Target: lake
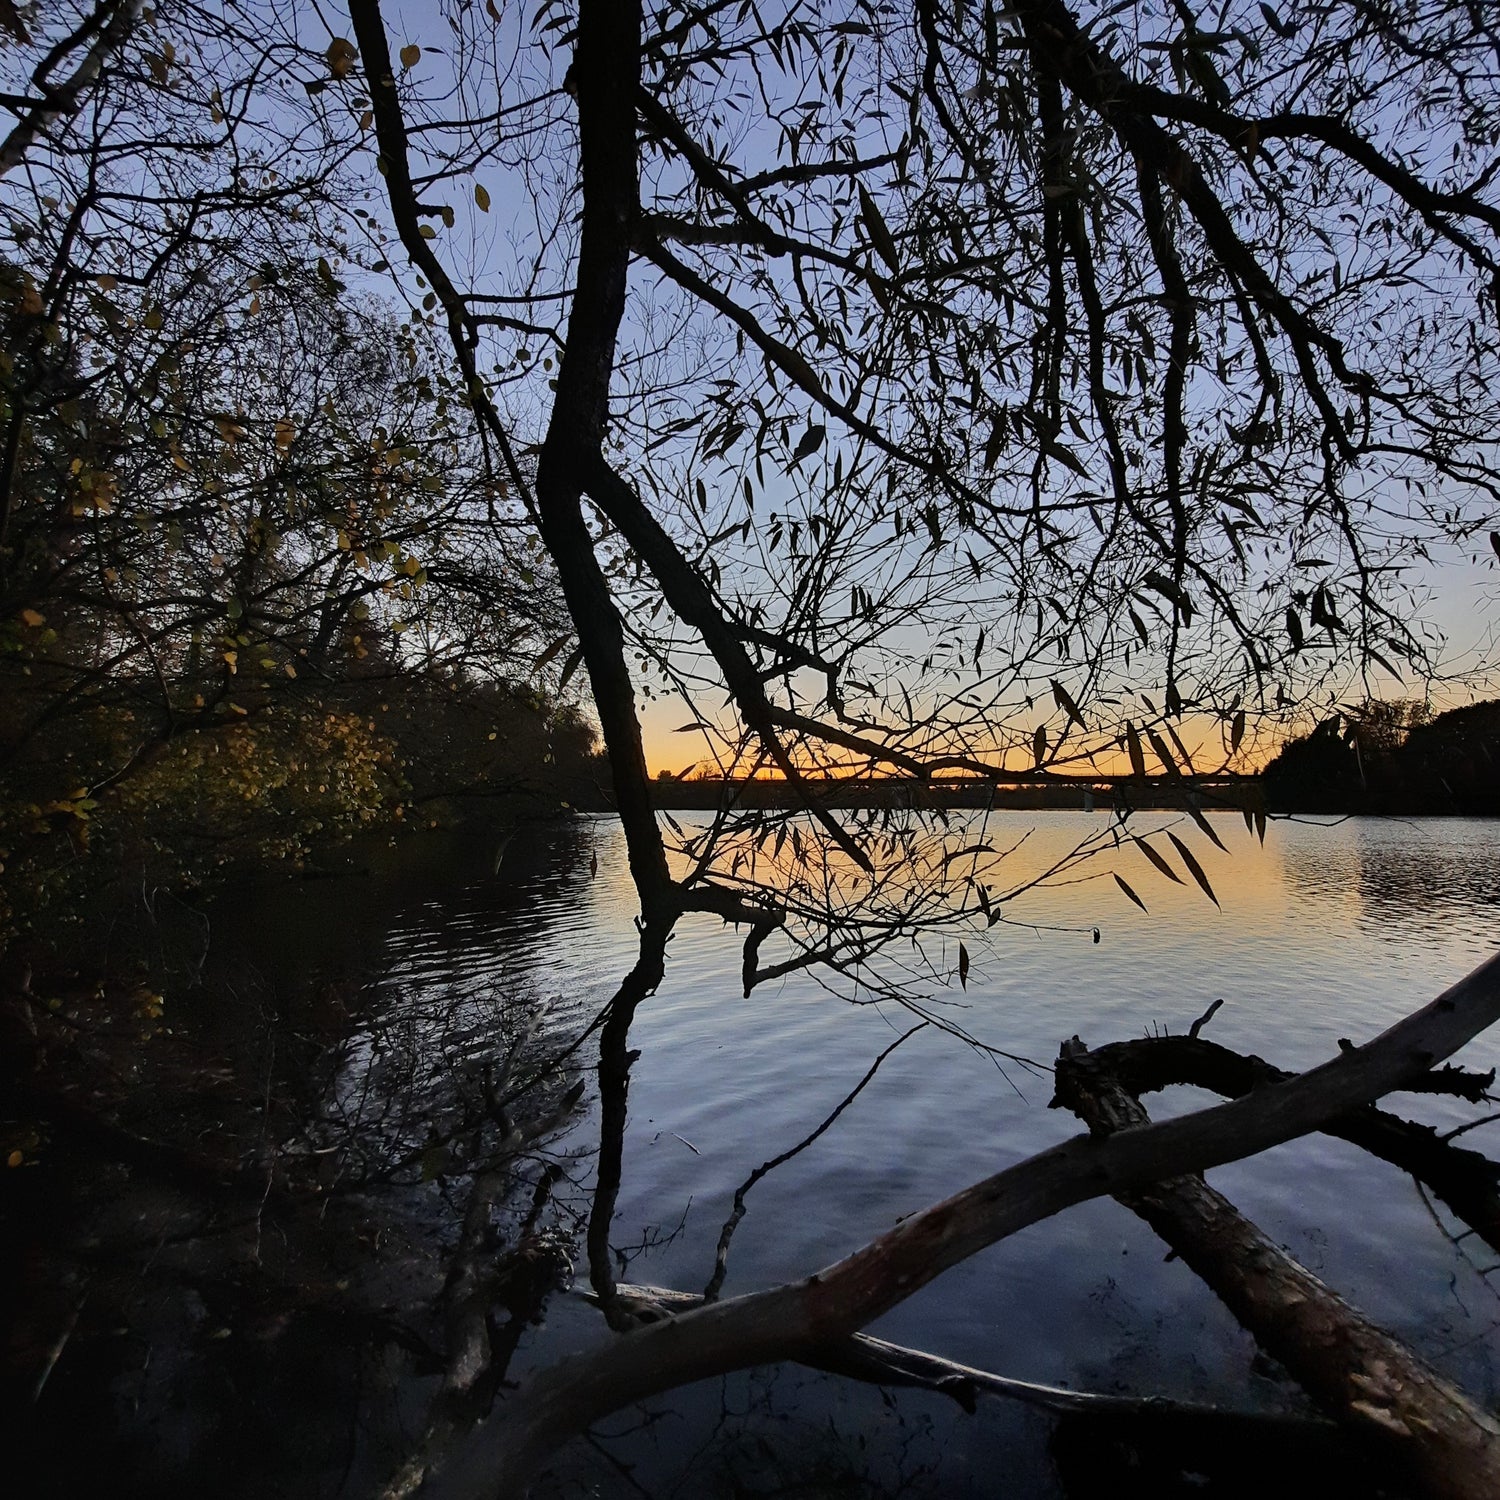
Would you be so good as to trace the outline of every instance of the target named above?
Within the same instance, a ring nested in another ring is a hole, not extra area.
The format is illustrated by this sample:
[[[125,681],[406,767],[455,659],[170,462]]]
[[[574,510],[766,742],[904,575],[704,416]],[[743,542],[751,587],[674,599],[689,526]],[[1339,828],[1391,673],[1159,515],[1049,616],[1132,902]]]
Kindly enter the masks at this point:
[[[1500,824],[1462,821],[1273,822],[1262,848],[1235,817],[1212,815],[1229,854],[1187,830],[1223,907],[1218,911],[1193,884],[1171,885],[1130,852],[1116,862],[1151,910],[1135,909],[1107,874],[1019,897],[1000,926],[964,936],[972,960],[967,985],[933,989],[934,1008],[981,1044],[1045,1062],[1072,1033],[1093,1044],[1186,1027],[1217,998],[1225,1002],[1204,1034],[1292,1069],[1325,1060],[1343,1037],[1363,1042],[1481,962],[1500,936]],[[802,1140],[913,1021],[899,1006],[849,1004],[802,975],[740,995],[740,941],[718,919],[689,918],[669,946],[666,982],[638,1011],[621,1195],[611,1238],[623,1279],[700,1292],[736,1187],[761,1164]],[[1099,1201],[1032,1228],[954,1270],[886,1317],[873,1332],[1007,1375],[1083,1389],[1193,1398],[1241,1409],[1294,1407],[1295,1398],[1215,1300],[1124,1208]],[[1060,1494],[1042,1415],[995,1400],[969,1418],[934,1396],[882,1393],[796,1368],[729,1378],[617,1417],[561,1463],[555,1493],[686,1495],[800,1493],[995,1494]],[[364,950],[370,1034],[415,1015],[414,1043],[442,1019],[433,1077],[488,1047],[486,1017],[544,1000],[553,1037],[566,1037],[603,1005],[634,955],[633,900],[618,823],[586,817],[517,837],[497,872],[390,912],[377,951]],[[1049,1079],[929,1026],[893,1051],[865,1090],[815,1144],[757,1183],[733,1243],[725,1296],[806,1275],[912,1212],[1079,1129],[1071,1114],[1048,1109]],[[1482,1245],[1453,1242],[1410,1179],[1341,1142],[1318,1136],[1211,1173],[1212,1182],[1319,1276],[1492,1408],[1500,1397],[1500,1294]],[[996,844],[1030,833],[1013,860],[1039,870],[1107,818],[1099,814],[1006,812],[988,824]],[[521,1352],[518,1370],[599,1338],[597,1313],[563,1296]],[[1426,1098],[1400,1100],[1401,1113],[1447,1127],[1477,1117],[1473,1106]],[[336,1087],[346,1099],[368,1089],[372,1053],[355,1030]],[[592,1116],[561,1143],[580,1195],[592,1170]],[[1155,1116],[1210,1101],[1181,1089],[1147,1101]],[[1462,1060],[1488,1068],[1500,1047],[1484,1038]],[[1467,1142],[1500,1147],[1484,1127]],[[335,893],[309,888],[315,910]]]
[[[255,879],[198,910],[160,898],[153,912],[173,1037],[141,1051],[192,1143],[258,1164],[272,1142],[280,1165],[247,1200],[202,1193],[85,1157],[72,1195],[33,1216],[42,1290],[81,1288],[83,1314],[29,1427],[48,1479],[36,1496],[89,1494],[103,1475],[118,1494],[324,1500],[378,1494],[425,1427],[445,1332],[436,1311],[471,1184],[456,1118],[524,1036],[517,1077],[567,1057],[635,958],[634,904],[618,822],[574,817],[519,826],[496,869],[495,834],[476,827],[360,844],[330,878]],[[1003,904],[1004,921],[929,939],[926,985],[906,992],[942,1023],[921,1029],[903,1006],[835,995],[804,973],[741,993],[741,938],[715,918],[686,918],[667,951],[666,981],[637,1011],[619,1193],[608,1239],[618,1280],[702,1294],[736,1187],[815,1132],[887,1053],[865,1087],[814,1140],[750,1189],[727,1262],[726,1297],[807,1276],[923,1207],[1081,1130],[1070,1114],[1050,1109],[1050,1060],[1074,1033],[1093,1046],[1188,1026],[1222,1000],[1204,1035],[1285,1068],[1305,1068],[1388,1027],[1491,956],[1500,932],[1500,822],[1277,819],[1260,845],[1236,815],[1208,813],[1226,853],[1177,812],[1131,818],[1133,832],[1170,826],[1195,849],[1221,906],[1189,880],[1172,884],[1131,848]],[[1268,1482],[1239,1448],[1188,1460],[1172,1445],[1156,1471],[1147,1423],[1118,1432],[1058,1423],[1036,1407],[982,1396],[974,1416],[930,1392],[891,1392],[789,1365],[713,1380],[616,1414],[559,1454],[537,1500],[724,1500],[740,1496],[1076,1499],[1134,1491],[1220,1496],[1387,1493],[1289,1459]],[[873,1326],[884,1337],[1008,1377],[1106,1394],[1170,1397],[1243,1413],[1306,1413],[1301,1395],[1194,1277],[1125,1208],[1098,1201],[1038,1224],[942,1277]],[[1320,1277],[1491,1409],[1500,1404],[1500,1274],[1490,1253],[1400,1173],[1344,1143],[1316,1136],[1210,1174],[1212,1183]],[[538,1183],[549,1193],[533,1227],[574,1263],[510,1361],[512,1379],[612,1336],[589,1303],[583,1236],[599,1156],[593,1036],[564,1065],[586,1090],[567,1126],[520,1166],[481,1261],[514,1244]],[[1004,810],[983,829],[1017,884],[1110,823],[1105,813]],[[1488,1107],[1406,1094],[1391,1109],[1444,1129],[1483,1120]],[[1156,1118],[1213,1101],[1181,1088],[1145,1101]],[[1500,1061],[1500,1037],[1486,1037],[1460,1059],[1479,1069]],[[1500,1124],[1480,1124],[1463,1143],[1500,1156]],[[966,813],[944,837],[966,848],[978,831]],[[1136,909],[1109,873],[1121,872],[1150,909]]]

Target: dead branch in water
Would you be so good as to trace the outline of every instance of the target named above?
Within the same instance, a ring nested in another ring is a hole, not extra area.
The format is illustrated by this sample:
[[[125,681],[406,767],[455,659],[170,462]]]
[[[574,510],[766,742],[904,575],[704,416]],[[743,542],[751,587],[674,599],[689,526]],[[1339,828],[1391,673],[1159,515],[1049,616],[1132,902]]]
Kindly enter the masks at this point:
[[[1370,1442],[1426,1495],[1453,1500],[1487,1500],[1500,1492],[1500,1425],[1393,1337],[1374,1325],[1267,1238],[1224,1197],[1194,1173],[1113,1195],[1141,1218],[1205,1281],[1265,1350],[1280,1361],[1320,1407]],[[1105,1062],[1075,1038],[1063,1048],[1057,1068],[1058,1098],[1104,1138],[1149,1127],[1149,1115],[1109,1071]]]
[[[521,1495],[536,1469],[557,1445],[620,1406],[714,1374],[787,1359],[812,1360],[977,1251],[1083,1200],[1139,1192],[1152,1184],[1237,1160],[1303,1135],[1423,1075],[1500,1017],[1500,957],[1495,957],[1426,1006],[1369,1042],[1301,1075],[1260,1087],[1239,1099],[1183,1117],[1065,1141],[916,1214],[844,1259],[801,1281],[710,1305],[625,1334],[601,1350],[565,1359],[539,1376],[475,1433],[436,1482],[440,1496]],[[1483,1453],[1470,1456],[1476,1471],[1486,1462]],[[1477,1415],[1470,1430],[1488,1431]]]

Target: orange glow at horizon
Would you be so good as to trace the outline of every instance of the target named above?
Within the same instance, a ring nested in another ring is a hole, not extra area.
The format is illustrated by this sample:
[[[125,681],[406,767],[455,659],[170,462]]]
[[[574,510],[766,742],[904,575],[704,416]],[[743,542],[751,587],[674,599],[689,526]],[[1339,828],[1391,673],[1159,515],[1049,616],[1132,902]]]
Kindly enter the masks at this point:
[[[654,779],[664,773],[676,779],[720,776],[719,768],[707,750],[703,734],[678,732],[683,705],[665,705],[659,700],[642,707],[643,742],[649,773]],[[1254,774],[1273,758],[1283,741],[1252,744],[1249,734],[1236,755],[1229,758],[1220,719],[1206,715],[1189,715],[1174,726],[1192,756],[1194,768],[1200,775]],[[1059,777],[1109,781],[1130,778],[1133,770],[1127,753],[1110,742],[1085,757],[1081,745],[1053,769]],[[868,777],[867,760],[833,745],[822,766],[804,768],[820,778]],[[998,764],[993,767],[997,775],[1030,777],[1035,764],[1014,744],[1009,751],[1010,765]],[[1144,745],[1147,773],[1153,779],[1167,775],[1146,740]],[[778,767],[761,765],[752,779],[776,781],[785,779]],[[893,766],[876,773],[896,779],[906,779],[902,770]],[[1002,755],[998,748],[974,756],[987,762]],[[939,772],[939,779],[966,777],[965,771]],[[735,771],[735,779],[746,779],[748,765]]]
[[[1226,726],[1215,715],[1190,714],[1173,726],[1191,754],[1198,775],[1259,774],[1288,740],[1307,734],[1322,715],[1311,713],[1274,733],[1269,726],[1257,733],[1252,726],[1236,755],[1227,755]],[[649,773],[654,778],[664,773],[678,779],[704,775],[715,780],[720,774],[701,733],[680,733],[684,704],[659,699],[641,706],[643,741]],[[1110,742],[1086,757],[1080,747],[1054,769],[1059,777],[1110,781],[1129,778],[1133,772],[1127,753]],[[1500,694],[1500,683],[1485,683],[1464,694],[1449,687],[1430,695],[1433,716]],[[817,773],[821,777],[868,776],[866,759],[831,746],[829,756]],[[1019,747],[1011,746],[1011,766],[996,765],[998,775],[1029,775],[1036,767]],[[1147,740],[1143,745],[1148,776],[1154,779],[1167,775]],[[778,768],[762,766],[753,779],[784,780]],[[877,774],[904,780],[904,773],[894,766]],[[985,760],[1002,753],[997,749],[975,756]],[[939,774],[961,778],[965,773],[954,771]]]

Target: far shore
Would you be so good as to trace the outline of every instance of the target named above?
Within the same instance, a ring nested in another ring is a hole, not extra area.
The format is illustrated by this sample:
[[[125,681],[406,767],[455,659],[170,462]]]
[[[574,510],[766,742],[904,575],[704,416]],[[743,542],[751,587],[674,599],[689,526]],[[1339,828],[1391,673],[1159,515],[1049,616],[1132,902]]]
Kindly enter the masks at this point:
[[[656,780],[652,785],[654,806],[666,811],[715,810],[724,807],[751,809],[796,808],[809,793],[825,806],[843,809],[1003,809],[1109,811],[1118,806],[1140,809],[1265,810],[1263,785],[1256,776],[1219,776],[1187,782],[1181,780],[1060,776],[1041,781],[990,781],[977,778],[937,778],[927,781],[891,778],[807,780],[798,789],[784,779],[722,780]]]

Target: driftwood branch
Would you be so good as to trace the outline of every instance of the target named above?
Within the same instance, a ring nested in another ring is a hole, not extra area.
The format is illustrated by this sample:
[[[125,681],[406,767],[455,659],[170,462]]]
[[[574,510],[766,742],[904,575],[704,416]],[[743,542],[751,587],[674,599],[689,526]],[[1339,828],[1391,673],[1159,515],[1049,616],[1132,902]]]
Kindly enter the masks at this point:
[[[980,1394],[1018,1401],[1054,1415],[1163,1420],[1240,1432],[1257,1431],[1268,1441],[1325,1425],[1319,1420],[1260,1413],[1234,1413],[1211,1405],[1171,1400],[1157,1396],[1139,1397],[1074,1390],[1005,1376],[862,1333],[830,1345],[801,1361],[808,1367],[887,1387],[918,1388],[949,1397],[967,1412],[974,1413]],[[616,1290],[621,1306],[628,1307],[639,1323],[660,1322],[705,1304],[701,1296],[654,1286],[621,1284]]]
[[[1142,1219],[1201,1277],[1266,1351],[1279,1360],[1323,1410],[1362,1435],[1426,1495],[1454,1500],[1488,1500],[1500,1492],[1500,1424],[1387,1333],[1379,1329],[1272,1242],[1201,1177],[1192,1174],[1114,1195]],[[1150,1120],[1142,1106],[1075,1037],[1058,1060],[1058,1096],[1096,1131],[1134,1133]]]
[[[1321,1132],[1350,1142],[1416,1178],[1500,1254],[1500,1166],[1482,1153],[1454,1145],[1434,1130],[1369,1105],[1325,1123]],[[1106,1045],[1093,1052],[1101,1067],[1129,1093],[1136,1096],[1175,1085],[1194,1085],[1231,1098],[1242,1097],[1253,1089],[1293,1077],[1256,1056],[1245,1056],[1191,1034],[1187,1037],[1153,1037]],[[1429,1072],[1403,1086],[1407,1091],[1451,1093],[1477,1102],[1494,1082],[1493,1071],[1481,1074],[1451,1066]]]
[[[844,1259],[805,1279],[712,1305],[620,1337],[602,1350],[565,1359],[542,1374],[475,1433],[437,1483],[441,1496],[522,1495],[532,1474],[558,1444],[624,1404],[700,1379],[753,1365],[815,1356],[832,1342],[846,1338],[979,1250],[1082,1201],[1141,1190],[1152,1183],[1246,1157],[1302,1135],[1423,1075],[1500,1017],[1500,960],[1497,955],[1429,1004],[1365,1045],[1284,1082],[1269,1084],[1239,1099],[1180,1118],[1123,1130],[1106,1137],[1077,1137],[1022,1161],[917,1214]]]

